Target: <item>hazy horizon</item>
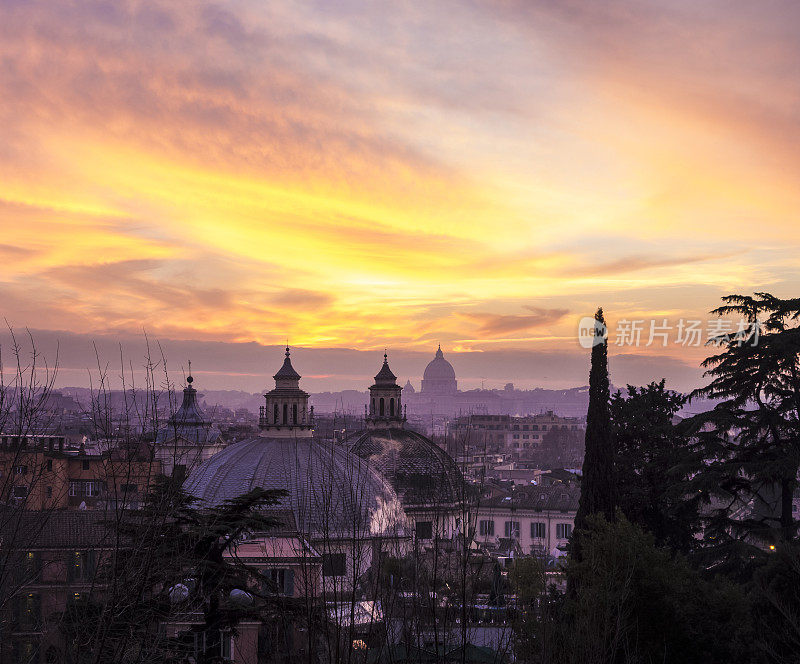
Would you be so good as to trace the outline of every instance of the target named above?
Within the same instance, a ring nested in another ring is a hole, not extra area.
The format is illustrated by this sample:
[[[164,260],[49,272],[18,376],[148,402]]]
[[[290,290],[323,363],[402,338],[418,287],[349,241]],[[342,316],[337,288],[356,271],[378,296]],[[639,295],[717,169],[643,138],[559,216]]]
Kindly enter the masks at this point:
[[[124,358],[126,374],[133,367],[138,380],[142,375],[149,342],[151,359],[165,358],[170,380],[179,384],[187,373],[189,359],[198,390],[238,390],[254,393],[273,387],[272,377],[283,361],[284,347],[255,344],[160,339],[150,336],[91,336],[59,331],[30,330],[42,367],[44,362],[52,366],[58,356],[56,387],[87,387],[98,382],[98,362],[107,371],[113,387],[120,387],[120,358]],[[507,381],[519,388],[566,389],[588,385],[589,351],[579,348],[563,353],[510,349],[482,352],[455,352],[442,347],[447,359],[454,365],[460,389],[502,389]],[[292,347],[292,363],[302,376],[302,386],[309,392],[336,391],[345,389],[366,390],[383,361],[383,351],[342,348],[314,348]],[[700,368],[664,356],[627,354],[611,346],[609,352],[612,383],[619,386],[629,383],[640,385],[665,377],[670,388],[688,391],[699,384]],[[425,366],[434,357],[435,345],[428,352],[388,349],[390,365],[402,386],[409,379],[418,391]],[[26,331],[16,329],[15,333],[24,359],[30,356],[30,343]],[[8,366],[10,339],[8,330],[0,333],[4,360]],[[163,381],[163,369],[158,369],[156,380]]]

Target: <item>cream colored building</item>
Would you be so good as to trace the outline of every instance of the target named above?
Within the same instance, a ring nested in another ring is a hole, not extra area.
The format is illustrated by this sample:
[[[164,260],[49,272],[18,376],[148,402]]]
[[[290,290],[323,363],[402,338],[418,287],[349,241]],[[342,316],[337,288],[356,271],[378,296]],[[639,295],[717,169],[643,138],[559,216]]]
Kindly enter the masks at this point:
[[[475,541],[488,547],[498,546],[502,540],[515,540],[524,554],[543,553],[556,557],[563,555],[562,548],[566,545],[571,534],[578,505],[580,491],[577,485],[559,483],[551,486],[528,486],[515,490],[511,495],[494,497],[481,502],[476,510],[475,525]]]

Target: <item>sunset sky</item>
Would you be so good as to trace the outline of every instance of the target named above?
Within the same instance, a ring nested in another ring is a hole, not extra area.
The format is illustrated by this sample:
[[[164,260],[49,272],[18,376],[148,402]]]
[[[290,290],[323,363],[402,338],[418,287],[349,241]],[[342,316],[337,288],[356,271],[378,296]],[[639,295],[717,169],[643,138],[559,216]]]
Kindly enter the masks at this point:
[[[440,342],[459,373],[461,385],[585,385],[588,353],[577,344],[578,320],[603,305],[613,326],[620,319],[702,319],[729,292],[768,290],[787,297],[800,294],[800,2],[786,1],[527,0],[250,2],[0,1],[0,312],[14,328],[32,328],[48,351],[61,343],[61,385],[84,384],[91,340],[130,343],[137,358],[143,332],[164,343],[176,368],[191,358],[206,386],[259,390],[281,362],[275,347],[290,340],[310,389],[362,386],[386,346],[397,360],[395,374],[415,380]],[[611,348],[612,379],[618,383],[668,376],[682,390],[695,384],[705,348]]]

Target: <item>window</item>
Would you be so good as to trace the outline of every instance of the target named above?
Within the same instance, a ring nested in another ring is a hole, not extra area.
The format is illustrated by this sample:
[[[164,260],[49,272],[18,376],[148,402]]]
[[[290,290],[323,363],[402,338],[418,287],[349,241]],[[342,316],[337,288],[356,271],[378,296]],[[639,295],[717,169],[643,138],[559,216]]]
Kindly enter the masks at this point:
[[[25,498],[27,495],[27,486],[15,486],[13,489],[13,498]]]
[[[433,535],[433,525],[431,521],[417,521],[415,524],[415,531],[417,539],[432,539]]]
[[[123,493],[135,493],[139,490],[136,484],[122,484],[120,488]]]
[[[24,555],[21,568],[22,578],[18,580],[24,584],[38,581],[42,567],[40,554],[36,552],[26,552]]]
[[[506,521],[504,529],[505,537],[508,538],[514,538],[519,539],[520,535],[520,523],[516,521]]]
[[[26,474],[28,468],[24,465],[18,465],[14,467],[14,473],[18,475],[22,475]]]
[[[75,497],[89,497],[94,498],[100,496],[102,491],[102,482],[95,480],[70,480],[69,495]]]
[[[298,413],[297,404],[293,404],[292,409],[292,423],[296,425],[298,422]]]
[[[90,462],[87,460],[83,460],[82,463],[82,469],[85,470],[90,470]]]
[[[35,628],[41,621],[41,597],[37,594],[30,593],[15,597],[12,601],[12,622],[20,628],[24,630]]]
[[[294,570],[290,569],[279,568],[277,569],[270,569],[262,570],[262,575],[267,582],[263,585],[265,593],[276,593],[288,596],[293,596],[294,592]]]
[[[231,660],[233,656],[233,646],[231,632],[220,630],[212,634],[212,631],[196,632],[181,631],[177,635],[178,640],[193,649],[195,657],[198,660],[203,653],[212,655],[212,659],[217,662],[219,657],[225,661]]]
[[[322,573],[324,577],[343,576],[346,574],[346,557],[344,553],[334,553],[332,554],[324,554],[322,557]]]
[[[494,520],[481,520],[479,523],[479,534],[483,536],[494,536]]]
[[[47,498],[51,498],[52,496],[53,490],[52,486],[47,486],[46,489],[46,496]]]
[[[565,523],[561,523],[556,525],[556,534],[558,539],[567,539],[570,537],[572,530],[572,524]]]
[[[531,538],[546,538],[546,524],[542,522],[531,522]]]
[[[380,416],[384,416],[385,404],[385,402],[383,397],[382,396],[379,400],[379,414]]]
[[[283,424],[288,424],[288,404],[283,403]]]
[[[12,641],[12,648],[11,650],[13,661],[18,662],[29,662],[38,661],[39,657],[39,639],[29,638],[14,638]]]
[[[46,468],[49,472],[53,470],[53,463],[52,459],[48,459],[46,464]]]
[[[95,570],[95,551],[73,551],[69,556],[67,573],[68,581],[88,581],[93,578]]]

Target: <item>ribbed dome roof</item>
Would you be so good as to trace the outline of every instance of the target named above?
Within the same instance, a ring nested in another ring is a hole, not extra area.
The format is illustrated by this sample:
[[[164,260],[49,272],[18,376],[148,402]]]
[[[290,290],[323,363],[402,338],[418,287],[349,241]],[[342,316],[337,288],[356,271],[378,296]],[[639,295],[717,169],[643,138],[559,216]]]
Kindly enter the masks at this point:
[[[455,371],[453,367],[444,357],[440,347],[438,347],[434,360],[429,363],[424,371],[423,378],[427,381],[455,381],[456,377]]]
[[[423,435],[410,430],[399,428],[374,428],[355,433],[348,441],[350,451],[366,460],[387,478],[405,506],[418,506],[458,502],[462,492],[463,476],[455,463],[447,453]]]
[[[334,444],[310,438],[272,438],[260,437],[233,444],[204,462],[186,481],[185,488],[206,505],[213,506],[257,488],[286,490],[288,494],[277,507],[267,509],[284,514],[289,509],[292,514],[298,531],[306,536],[350,537],[397,533],[406,519],[397,496],[385,479],[362,459]]]

